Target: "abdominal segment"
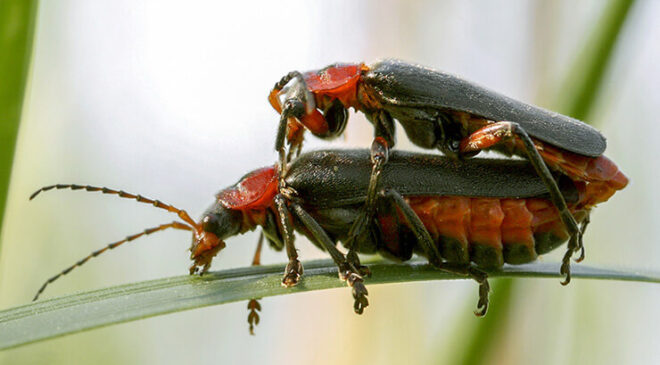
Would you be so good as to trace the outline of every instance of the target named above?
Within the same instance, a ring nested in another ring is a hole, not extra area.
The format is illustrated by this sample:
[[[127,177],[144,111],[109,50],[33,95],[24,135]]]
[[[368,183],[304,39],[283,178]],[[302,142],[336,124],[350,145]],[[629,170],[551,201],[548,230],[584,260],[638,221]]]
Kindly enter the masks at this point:
[[[467,263],[471,261],[485,269],[500,268],[504,263],[519,264],[534,261],[539,254],[547,253],[560,245],[568,239],[569,235],[561,221],[557,210],[550,201],[538,198],[512,199],[454,197],[409,197],[407,200],[430,234],[443,259],[453,263]],[[416,246],[418,244],[400,214],[393,214],[380,210],[376,218],[381,246],[380,250],[404,260],[408,258],[412,251],[421,252]],[[575,218],[584,219],[584,213]]]

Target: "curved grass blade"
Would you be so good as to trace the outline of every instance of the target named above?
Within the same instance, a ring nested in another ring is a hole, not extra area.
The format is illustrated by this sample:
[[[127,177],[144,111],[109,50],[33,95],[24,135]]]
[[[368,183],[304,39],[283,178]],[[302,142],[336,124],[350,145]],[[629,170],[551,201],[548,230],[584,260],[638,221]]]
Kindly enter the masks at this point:
[[[129,284],[46,300],[6,310],[0,312],[0,349],[5,349],[91,329],[179,311],[255,298],[289,294],[306,291],[345,287],[344,283],[338,279],[336,265],[330,260],[319,260],[305,263],[305,277],[299,285],[288,289],[281,286],[282,265],[240,268],[210,273],[204,276],[181,276]],[[438,280],[465,279],[463,277],[438,271],[422,260],[402,264],[396,264],[379,261],[369,264],[374,276],[366,281],[368,285],[391,283]],[[582,278],[660,283],[660,273],[653,274],[584,266],[574,266],[573,278]],[[526,265],[506,266],[500,271],[490,272],[490,277],[514,277],[559,278],[559,264],[535,263]]]
[[[2,224],[9,183],[14,152],[25,92],[32,51],[33,38],[36,20],[37,0],[5,0],[0,2],[0,54],[0,233],[2,228]]]

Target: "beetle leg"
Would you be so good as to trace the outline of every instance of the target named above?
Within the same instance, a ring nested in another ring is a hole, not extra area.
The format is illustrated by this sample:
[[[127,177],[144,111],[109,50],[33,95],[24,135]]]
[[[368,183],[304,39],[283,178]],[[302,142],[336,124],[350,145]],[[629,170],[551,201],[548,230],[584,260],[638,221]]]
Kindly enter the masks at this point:
[[[378,113],[373,117],[368,119],[374,124],[374,131],[376,138],[380,137],[384,139],[386,143],[386,147],[391,147],[395,145],[395,127],[393,118],[386,112],[383,111]]]
[[[303,273],[303,267],[298,259],[298,255],[294,243],[293,224],[291,219],[291,215],[286,205],[286,200],[283,195],[277,194],[274,199],[277,210],[279,214],[280,222],[280,226],[282,229],[285,246],[289,260],[289,261],[285,269],[285,273],[281,284],[286,287],[295,286],[299,281]]]
[[[453,265],[442,261],[440,254],[429,233],[420,219],[414,211],[401,195],[397,191],[390,189],[386,189],[379,194],[386,199],[391,199],[401,211],[410,228],[417,239],[419,244],[426,255],[430,263],[437,268],[443,271],[467,276],[475,280],[479,285],[479,298],[475,315],[479,316],[483,316],[487,311],[489,300],[489,294],[490,288],[486,273],[468,264]]]
[[[581,262],[585,257],[585,251],[584,246],[582,240],[582,236],[583,234],[586,230],[586,228],[590,222],[590,215],[591,214],[587,213],[584,219],[581,223],[580,230],[582,234],[580,234],[578,243],[578,247],[580,250],[580,255],[576,260],[576,262]]]
[[[351,227],[348,233],[345,245],[349,250],[347,257],[352,264],[359,269],[360,273],[365,276],[371,276],[369,269],[365,266],[361,265],[357,253],[359,249],[358,245],[362,234],[366,233],[365,228],[367,228],[374,214],[378,184],[383,167],[387,163],[389,152],[389,147],[394,145],[395,141],[395,135],[394,122],[391,116],[385,112],[380,112],[369,118],[375,127],[375,138],[372,144],[370,152],[372,165],[372,170],[366,197],[365,203],[356,220]]]
[[[348,261],[356,267],[363,276],[370,276],[370,270],[365,266],[361,265],[357,253],[359,250],[359,238],[365,233],[367,228],[373,217],[375,209],[378,185],[379,183],[383,166],[387,163],[389,154],[388,145],[385,139],[381,137],[376,137],[372,144],[370,152],[372,165],[372,169],[365,203],[356,220],[349,230],[345,244],[348,249],[347,257]]]
[[[283,77],[279,82],[275,84],[269,95],[269,102],[281,116],[280,123],[276,140],[276,150],[279,151],[284,147],[284,142],[287,137],[286,132],[289,119],[294,118],[302,121],[304,116],[314,114],[316,108],[314,96],[308,88],[303,76],[299,71],[293,71]],[[280,102],[279,95],[280,91],[294,78],[297,80],[297,84],[293,85],[292,93],[288,94],[283,104]],[[322,128],[324,123],[320,121],[321,127],[318,125],[319,121],[315,121],[316,124],[312,122],[311,128]]]
[[[303,83],[299,83],[295,85],[298,92],[288,96],[283,105],[281,111],[280,121],[276,138],[275,148],[279,155],[279,162],[278,171],[280,178],[280,184],[282,184],[291,157],[300,154],[303,138],[303,134],[306,128],[316,135],[322,135],[328,132],[328,124],[324,117],[315,107],[314,99],[309,99],[308,91]],[[287,140],[290,147],[287,154],[285,146]]]
[[[287,164],[291,162],[294,158],[296,158],[301,154],[302,148],[302,138],[299,142],[291,145],[289,150],[286,156],[286,160]],[[281,175],[284,176],[286,175]]]
[[[339,275],[340,279],[346,281],[348,285],[352,287],[352,292],[354,299],[354,311],[358,314],[362,314],[364,309],[369,305],[367,297],[368,293],[362,277],[356,267],[337,249],[335,244],[319,224],[297,203],[291,203],[294,213],[309,231],[317,242],[321,244],[330,255],[335,263],[338,267]]]
[[[279,155],[278,173],[281,181],[285,175],[287,164],[289,159],[285,150],[285,140],[287,137],[287,127],[290,118],[298,118],[304,116],[307,103],[303,100],[292,98],[287,99],[283,105],[280,103],[279,94],[286,85],[293,79],[297,79],[300,84],[303,91],[302,95],[302,99],[313,97],[307,88],[302,74],[298,71],[291,71],[275,84],[269,95],[269,102],[281,116],[275,143],[275,149]]]
[[[260,319],[258,311],[261,311],[261,306],[258,300],[262,298],[252,298],[248,303],[247,307],[249,311],[247,320],[249,324],[249,331],[251,335],[254,335],[254,327],[259,324]],[[260,266],[260,259],[264,236],[263,232],[261,232],[258,241],[257,247],[252,262],[252,266]]]
[[[559,212],[560,217],[570,236],[569,242],[567,246],[567,250],[562,261],[560,272],[565,278],[561,285],[567,285],[570,281],[570,260],[574,252],[581,249],[583,231],[579,228],[575,217],[571,214],[555,180],[546,164],[536,148],[532,140],[522,127],[518,123],[512,122],[499,122],[485,126],[480,129],[461,142],[460,153],[468,153],[490,147],[500,142],[504,139],[518,138],[523,143],[523,149],[527,155],[528,159],[548,190],[550,195],[550,199]]]
[[[388,189],[381,191],[380,195],[385,198],[392,200],[401,211],[416,238],[417,238],[422,249],[428,257],[429,262],[435,266],[440,265],[442,262],[441,256],[430,235],[420,219],[401,195],[396,191],[392,189]]]
[[[285,102],[284,107],[282,111],[276,139],[275,148],[279,155],[279,167],[278,165],[280,179],[283,179],[285,175],[287,163],[287,155],[285,147],[285,141],[287,137],[287,129],[289,118],[294,118],[302,116],[304,112],[304,104],[296,99],[287,99]]]

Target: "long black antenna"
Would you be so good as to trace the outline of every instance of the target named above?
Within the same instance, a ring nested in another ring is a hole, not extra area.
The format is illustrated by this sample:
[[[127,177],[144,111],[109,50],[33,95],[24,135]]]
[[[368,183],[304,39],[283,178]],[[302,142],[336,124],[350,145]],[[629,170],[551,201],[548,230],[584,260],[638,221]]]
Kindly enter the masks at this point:
[[[163,209],[176,214],[184,221],[197,230],[199,228],[198,224],[193,220],[190,217],[186,211],[175,207],[157,200],[153,200],[142,196],[138,194],[133,194],[120,190],[116,190],[104,187],[99,187],[87,185],[67,184],[57,184],[55,185],[46,186],[41,188],[32,194],[29,199],[32,200],[42,192],[48,191],[52,189],[62,189],[79,190],[83,189],[89,192],[100,192],[104,194],[108,194],[117,195],[122,198],[133,199],[139,202],[153,205],[158,208]]]
[[[173,221],[173,222],[144,230],[143,232],[128,236],[124,239],[116,242],[111,243],[104,247],[91,253],[74,264],[63,270],[61,272],[47,280],[40,288],[33,299],[35,302],[48,285],[58,279],[62,276],[67,274],[75,268],[83,265],[92,258],[97,256],[108,250],[113,249],[125,243],[136,239],[142,236],[151,234],[152,233],[170,228],[191,231],[195,229],[181,222]]]
[[[185,223],[176,221],[170,223],[147,229],[140,233],[128,236],[123,240],[111,243],[104,247],[93,252],[49,279],[43,284],[34,297],[33,301],[37,300],[38,298],[48,285],[58,279],[62,276],[67,274],[75,268],[81,266],[92,258],[97,256],[108,250],[116,248],[122,244],[136,239],[145,235],[171,228],[190,231],[196,231],[200,230],[200,226],[193,220],[185,210],[179,209],[171,205],[136,194],[129,193],[122,190],[117,190],[104,187],[99,187],[87,185],[69,184],[56,184],[43,187],[33,193],[29,199],[32,200],[42,192],[48,191],[54,189],[85,190],[89,192],[100,192],[104,194],[109,194],[116,195],[121,198],[132,199],[138,202],[152,205],[155,207],[177,214]]]

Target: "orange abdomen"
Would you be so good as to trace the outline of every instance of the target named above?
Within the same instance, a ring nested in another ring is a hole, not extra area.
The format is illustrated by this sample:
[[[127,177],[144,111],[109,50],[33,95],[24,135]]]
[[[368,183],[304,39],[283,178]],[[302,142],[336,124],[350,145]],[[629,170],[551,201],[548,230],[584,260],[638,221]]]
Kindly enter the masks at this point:
[[[589,199],[581,200],[581,207],[588,209],[599,203],[607,201],[615,192],[624,188],[629,183],[628,179],[618,168],[612,161],[603,155],[596,157],[587,157],[564,151],[550,145],[535,141],[540,154],[548,166],[552,169],[559,171],[568,176],[575,181],[583,181],[587,183],[586,188]]]
[[[465,263],[471,261],[484,268],[498,268],[505,263],[520,264],[535,260],[539,254],[549,252],[567,240],[569,235],[559,217],[557,209],[546,199],[511,199],[452,197],[413,197],[408,199],[410,205],[423,222],[444,259],[450,262]],[[400,243],[395,239],[389,237],[387,244]]]

